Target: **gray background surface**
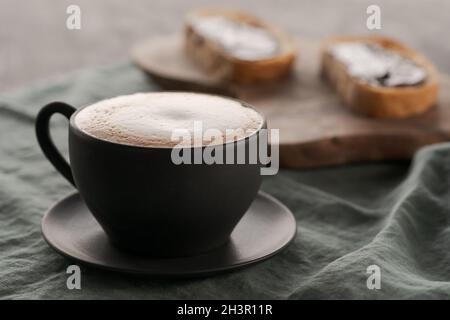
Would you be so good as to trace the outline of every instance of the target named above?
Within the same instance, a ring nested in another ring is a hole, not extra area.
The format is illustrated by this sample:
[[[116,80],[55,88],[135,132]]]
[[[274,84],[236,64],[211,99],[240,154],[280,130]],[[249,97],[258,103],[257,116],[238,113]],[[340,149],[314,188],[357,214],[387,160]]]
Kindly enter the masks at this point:
[[[235,7],[248,10],[282,27],[293,34],[306,37],[319,38],[341,33],[368,33],[366,26],[366,7],[371,4],[378,4],[382,10],[382,28],[381,33],[397,37],[409,45],[422,51],[437,64],[441,71],[450,73],[450,44],[447,40],[450,29],[450,1],[446,0],[417,1],[397,0],[393,1],[355,0],[336,1],[330,0],[308,1],[231,0],[227,1],[137,0],[130,1],[116,0],[0,0],[0,92],[44,78],[54,77],[81,68],[112,63],[127,56],[129,48],[132,44],[153,34],[177,32],[182,25],[185,11],[198,6],[216,6]],[[80,5],[82,12],[82,30],[66,30],[66,7],[71,4]]]

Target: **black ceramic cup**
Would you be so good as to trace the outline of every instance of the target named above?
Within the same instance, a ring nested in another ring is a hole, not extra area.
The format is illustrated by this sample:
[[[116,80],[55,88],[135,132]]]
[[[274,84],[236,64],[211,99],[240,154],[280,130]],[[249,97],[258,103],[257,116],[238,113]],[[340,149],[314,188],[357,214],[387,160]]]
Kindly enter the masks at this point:
[[[56,169],[79,191],[88,208],[104,230],[113,245],[127,251],[159,257],[171,257],[195,255],[211,250],[225,244],[229,239],[233,230],[253,201],[261,185],[260,163],[230,164],[174,164],[171,158],[172,147],[140,147],[120,144],[98,139],[81,131],[75,123],[76,109],[69,105],[61,102],[54,102],[43,107],[36,118],[36,135],[43,152]],[[49,132],[49,120],[56,113],[62,114],[69,119],[69,150],[70,166],[55,147]],[[267,124],[264,120],[261,128],[252,135],[244,139],[224,144],[225,148],[248,148],[250,139],[258,138]],[[197,148],[206,147],[192,147],[184,150],[192,152]]]

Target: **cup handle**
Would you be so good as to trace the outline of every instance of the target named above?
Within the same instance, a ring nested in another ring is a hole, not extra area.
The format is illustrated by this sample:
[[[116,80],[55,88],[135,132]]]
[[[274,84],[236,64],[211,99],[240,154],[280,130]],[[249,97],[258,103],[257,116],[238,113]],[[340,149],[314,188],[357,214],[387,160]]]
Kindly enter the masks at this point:
[[[71,169],[68,163],[58,150],[55,145],[51,137],[49,126],[51,117],[56,113],[64,115],[68,120],[76,110],[75,108],[67,104],[60,102],[53,102],[43,107],[39,112],[36,119],[35,130],[38,142],[45,156],[62,175],[75,187],[76,187]]]

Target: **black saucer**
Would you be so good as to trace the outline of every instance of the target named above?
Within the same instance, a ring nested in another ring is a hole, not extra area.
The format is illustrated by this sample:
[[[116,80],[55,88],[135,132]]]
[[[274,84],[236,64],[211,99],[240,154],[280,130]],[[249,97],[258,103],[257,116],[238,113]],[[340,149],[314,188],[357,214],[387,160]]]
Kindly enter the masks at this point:
[[[135,255],[120,251],[110,244],[104,232],[88,210],[78,193],[71,194],[54,205],[45,215],[42,222],[42,230],[45,240],[57,251],[63,255],[82,263],[101,268],[121,272],[163,277],[184,277],[205,275],[244,267],[271,257],[287,246],[293,239],[296,233],[296,221],[292,213],[286,207],[273,197],[260,191],[251,206],[231,235],[231,241],[225,246],[201,255],[181,258],[161,259]]]

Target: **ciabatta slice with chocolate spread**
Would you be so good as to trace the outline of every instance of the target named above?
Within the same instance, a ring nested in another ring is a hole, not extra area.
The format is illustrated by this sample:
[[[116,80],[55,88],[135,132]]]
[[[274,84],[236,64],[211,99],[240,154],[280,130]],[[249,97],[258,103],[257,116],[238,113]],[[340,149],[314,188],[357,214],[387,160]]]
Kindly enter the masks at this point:
[[[190,59],[206,72],[226,81],[242,84],[251,84],[279,79],[287,74],[291,68],[296,55],[296,51],[293,41],[284,33],[255,17],[242,12],[216,9],[200,9],[189,13],[186,18],[185,31],[185,50]]]
[[[438,91],[438,75],[435,66],[421,55],[415,51],[392,39],[378,36],[369,36],[365,37],[338,37],[326,41],[322,49],[322,74],[332,86],[347,106],[356,111],[376,118],[402,118],[422,113],[430,108],[436,103]]]

